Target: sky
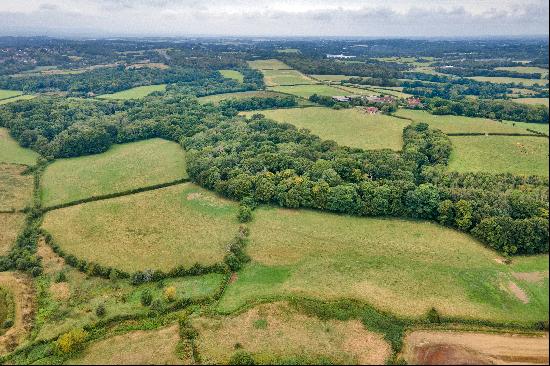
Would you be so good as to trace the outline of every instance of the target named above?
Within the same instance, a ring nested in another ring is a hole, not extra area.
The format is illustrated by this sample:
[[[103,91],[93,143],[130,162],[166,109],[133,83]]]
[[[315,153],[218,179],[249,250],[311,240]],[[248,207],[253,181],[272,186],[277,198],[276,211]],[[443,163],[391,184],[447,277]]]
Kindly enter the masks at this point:
[[[548,0],[464,0],[460,1],[442,0],[347,0],[343,1],[313,0],[0,0],[0,35],[33,35],[91,37],[136,36],[301,36],[400,37],[464,37],[548,35],[549,9]]]

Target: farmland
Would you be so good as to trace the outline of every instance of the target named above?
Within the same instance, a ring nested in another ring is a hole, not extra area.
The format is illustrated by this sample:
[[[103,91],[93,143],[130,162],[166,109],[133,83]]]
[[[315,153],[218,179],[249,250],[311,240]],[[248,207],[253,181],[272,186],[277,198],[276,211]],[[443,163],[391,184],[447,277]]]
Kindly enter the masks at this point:
[[[37,153],[31,150],[20,147],[16,141],[12,139],[7,129],[0,127],[0,163],[8,163],[30,165],[34,165],[38,157]]]
[[[299,96],[297,97],[307,98],[314,94],[326,96],[334,96],[347,94],[345,90],[331,86],[322,84],[317,84],[315,85],[304,85],[286,86],[282,86],[270,87],[269,90]]]
[[[370,115],[357,109],[335,110],[323,107],[314,107],[305,109],[283,109],[260,111],[267,117],[278,121],[291,123],[300,128],[306,128],[325,139],[333,140],[342,145],[367,149],[381,149],[386,148],[396,150],[400,150],[402,146],[402,129],[408,125],[408,121],[384,115]],[[247,115],[254,114],[250,111]]]
[[[20,95],[12,98],[2,99],[0,101],[0,105],[3,105],[20,101],[32,99],[36,96],[33,95]]]
[[[531,79],[510,77],[493,77],[476,76],[470,78],[477,81],[490,82],[500,84],[509,84],[513,83],[518,84],[522,84],[526,86],[531,86],[536,85],[543,86],[548,85],[548,80]]]
[[[14,244],[17,237],[20,231],[24,226],[24,214],[6,213],[0,213],[0,226],[2,229],[0,232],[0,255],[4,255],[8,253],[10,249]]]
[[[30,205],[33,191],[33,176],[29,174],[24,175],[24,173],[27,168],[21,165],[3,164],[0,163],[0,211],[21,210]]]
[[[536,284],[532,290],[525,288],[534,299],[526,305],[499,287],[502,281],[513,280],[509,269],[498,262],[499,256],[468,236],[430,223],[389,219],[355,218],[315,212],[265,208],[257,211],[251,230],[252,244],[248,250],[254,263],[240,273],[237,281],[229,286],[219,306],[221,312],[231,312],[250,301],[296,295],[326,299],[351,298],[369,302],[380,309],[404,316],[420,316],[433,306],[447,316],[504,321],[508,320],[527,321],[545,314],[545,304],[538,302],[549,292],[545,282]],[[539,271],[537,261],[525,263],[525,271]]]
[[[0,89],[0,100],[2,100],[16,97],[22,95],[23,93],[19,91],[9,90],[4,90]]]
[[[485,171],[493,173],[512,173],[522,175],[535,175],[548,176],[549,172],[548,168],[549,158],[548,152],[549,146],[548,139],[543,137],[515,136],[459,136],[451,138],[453,146],[449,167],[450,170],[461,172],[474,172]]]
[[[548,107],[549,105],[549,99],[547,98],[517,98],[513,101],[517,103],[530,104],[540,104],[544,105]]]
[[[251,68],[261,70],[286,70],[291,69],[290,67],[283,62],[279,60],[275,59],[270,59],[266,60],[261,60],[249,61],[248,63]]]
[[[121,192],[174,181],[186,178],[185,165],[185,155],[182,149],[175,143],[159,139],[151,139],[138,142],[114,146],[105,153],[77,158],[61,159],[48,166],[43,176],[41,194],[44,206],[51,206],[92,197]]]
[[[244,75],[238,71],[234,70],[219,70],[220,73],[226,78],[234,79],[235,80],[241,83],[244,81]]]
[[[123,100],[136,99],[142,98],[154,92],[163,91],[167,88],[165,84],[160,84],[158,85],[141,86],[118,92],[111,94],[107,94],[99,95],[98,98],[103,99]]]
[[[128,272],[149,269],[168,271],[178,266],[190,267],[196,263],[203,265],[212,265],[222,261],[228,243],[237,232],[236,207],[233,203],[221,199],[212,194],[190,184],[184,184],[147,192],[65,208],[47,213],[44,219],[44,228],[53,235],[54,240],[67,252],[81,258]]]

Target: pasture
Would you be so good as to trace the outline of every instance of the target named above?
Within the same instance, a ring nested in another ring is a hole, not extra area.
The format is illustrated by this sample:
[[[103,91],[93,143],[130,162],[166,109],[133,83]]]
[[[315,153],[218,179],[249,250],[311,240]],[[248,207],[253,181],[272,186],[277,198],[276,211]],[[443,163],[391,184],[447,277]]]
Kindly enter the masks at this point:
[[[449,170],[461,172],[511,173],[521,175],[538,175],[548,177],[549,173],[549,143],[548,138],[542,137],[518,136],[451,136],[453,147],[449,164]]]
[[[36,164],[39,154],[31,150],[22,147],[10,136],[9,131],[5,128],[0,127],[0,163],[7,163],[28,165],[32,165]]]
[[[386,149],[401,150],[402,146],[402,131],[409,123],[408,121],[381,114],[371,115],[364,112],[357,108],[337,110],[324,107],[312,107],[304,109],[280,109],[259,111],[268,118],[281,122],[288,122],[300,128],[307,128],[314,134],[324,139],[333,140],[342,145],[366,149]],[[247,112],[245,115],[249,116],[257,112]]]
[[[142,86],[136,87],[111,94],[104,94],[96,97],[102,99],[123,100],[136,99],[142,98],[154,92],[159,91],[166,91],[166,84],[159,84],[155,85]]]
[[[4,164],[0,163],[0,211],[21,210],[28,206],[31,203],[34,185],[34,180],[32,174],[23,175],[22,173],[26,170],[25,166],[20,165]]]
[[[549,70],[544,68],[539,67],[527,66],[514,66],[512,67],[497,67],[494,69],[499,70],[510,71],[514,72],[523,73],[540,73],[543,80],[547,75],[548,77]]]
[[[236,352],[235,344],[239,344],[241,351],[248,352],[258,364],[383,364],[390,354],[390,348],[381,335],[366,330],[359,320],[344,321],[330,320],[325,321],[314,317],[302,314],[286,303],[277,303],[260,305],[240,314],[226,317],[202,317],[194,319],[192,324],[200,333],[195,343],[204,364],[230,364],[230,356]]]
[[[547,305],[539,300],[548,294],[548,281],[523,288],[530,300],[524,303],[501,287],[503,281],[512,281],[523,287],[511,274],[512,270],[502,263],[498,254],[486,248],[468,235],[426,221],[353,217],[305,210],[293,210],[263,207],[255,211],[255,218],[251,225],[251,241],[247,250],[253,262],[238,273],[238,279],[228,287],[219,305],[219,311],[230,312],[257,299],[274,299],[297,295],[328,300],[348,298],[366,302],[378,309],[402,316],[420,317],[433,306],[443,315],[499,321],[529,322],[548,318]],[[524,272],[540,271],[541,266],[548,269],[548,264],[532,256],[536,261],[527,260],[522,267]]]
[[[544,105],[547,107],[549,107],[549,99],[547,98],[515,98],[517,99],[513,99],[513,102],[525,104],[533,104],[538,105],[536,104]]]
[[[308,98],[314,94],[325,96],[339,96],[349,94],[346,91],[335,87],[323,84],[313,84],[311,85],[280,86],[272,87],[268,88],[270,90],[287,94],[291,94],[300,97],[304,98]]]
[[[339,84],[340,82],[344,80],[348,80],[352,76],[340,75],[310,75],[312,78],[323,81],[334,82]]]
[[[219,70],[223,77],[235,80],[241,83],[245,82],[244,81],[244,75],[238,71],[234,70]]]
[[[276,59],[270,59],[268,60],[260,60],[248,61],[249,66],[254,69],[261,70],[288,70],[292,68],[290,67],[281,61]]]
[[[433,115],[426,111],[405,109],[399,109],[394,115],[410,119],[415,122],[423,122],[428,124],[433,128],[441,130],[442,132],[450,134],[455,133],[515,133],[530,134],[524,127],[527,124],[520,124],[513,122],[499,122],[491,119],[471,117],[448,115]]]
[[[318,83],[314,80],[296,70],[261,70],[264,75],[264,81],[267,87],[271,87],[280,85],[283,86],[295,85],[310,84],[314,84]]]
[[[0,100],[2,100],[12,98],[19,96],[23,94],[23,92],[14,90],[10,90],[0,89]]]
[[[2,105],[19,101],[29,100],[35,98],[35,96],[33,95],[22,95],[11,98],[5,99],[0,100],[0,105]]]
[[[220,94],[216,94],[202,97],[198,98],[199,102],[203,104],[210,103],[217,104],[223,100],[236,99],[243,99],[255,97],[264,98],[282,96],[286,96],[283,94],[271,91],[247,91],[245,92],[226,93]]]
[[[148,269],[168,271],[178,266],[189,267],[197,263],[204,265],[212,265],[222,261],[229,241],[236,235],[238,227],[236,218],[237,210],[236,203],[225,200],[192,184],[183,184],[112,199],[93,202],[52,211],[45,215],[43,226],[53,237],[63,250],[80,258],[129,272]]]
[[[507,121],[503,121],[503,123],[509,125],[524,129],[525,131],[530,132],[527,130],[530,130],[540,132],[549,135],[549,124],[547,123],[531,123],[523,122]]]
[[[548,80],[537,79],[533,79],[505,77],[494,77],[476,76],[467,78],[472,79],[478,81],[495,83],[500,84],[509,84],[513,83],[518,84],[522,84],[526,86],[532,86],[536,85],[543,86],[548,85]]]
[[[44,207],[50,206],[96,196],[126,191],[187,178],[185,163],[185,154],[178,143],[156,138],[137,142],[112,146],[109,150],[101,154],[65,159],[59,159],[47,167],[42,178],[41,196]]]
[[[23,228],[25,223],[25,218],[24,214],[14,213],[0,213],[0,256],[6,255],[13,246],[18,235]]]

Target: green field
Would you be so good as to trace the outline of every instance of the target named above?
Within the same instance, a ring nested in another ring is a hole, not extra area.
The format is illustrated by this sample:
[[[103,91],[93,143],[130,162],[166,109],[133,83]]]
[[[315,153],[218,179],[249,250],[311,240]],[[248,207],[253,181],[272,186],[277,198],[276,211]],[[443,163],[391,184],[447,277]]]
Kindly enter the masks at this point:
[[[304,109],[281,109],[258,111],[268,118],[281,122],[288,122],[300,128],[307,128],[314,134],[324,139],[333,140],[342,145],[367,149],[381,149],[386,148],[400,151],[402,147],[402,129],[408,125],[408,121],[381,114],[370,115],[356,108],[337,110],[324,107],[313,107]],[[248,116],[259,112],[246,112]]]
[[[107,152],[100,154],[75,158],[57,160],[46,168],[42,179],[41,196],[44,206],[50,206],[96,196],[125,191],[187,178],[185,163],[185,154],[179,144],[165,140],[156,138],[137,142],[113,146]]]
[[[244,76],[241,72],[234,70],[219,70],[223,77],[236,80],[237,81],[241,83],[245,82],[244,81]]]
[[[20,91],[10,90],[0,89],[0,100],[12,98],[19,96],[23,94],[24,93]]]
[[[477,172],[502,173],[507,172],[522,175],[532,175],[549,176],[549,170],[549,142],[547,138],[543,137],[515,136],[451,136],[453,147],[449,164],[449,170],[461,172]]]
[[[334,82],[338,83],[344,80],[351,78],[351,76],[341,75],[309,75],[313,78],[324,81]]]
[[[282,86],[270,87],[269,90],[289,94],[295,95],[299,97],[305,98],[309,98],[311,95],[316,94],[326,96],[339,96],[348,94],[346,91],[330,86],[322,84],[318,84],[316,85],[306,85],[286,86]]]
[[[499,262],[499,255],[483,246],[468,235],[427,222],[392,219],[361,218],[310,211],[269,208],[260,208],[255,213],[255,218],[251,226],[251,242],[247,248],[253,262],[238,273],[238,279],[228,287],[219,305],[220,312],[231,312],[250,302],[262,299],[274,299],[294,295],[328,299],[351,298],[366,302],[380,309],[404,316],[420,316],[433,307],[445,315],[480,319],[526,321],[548,318],[548,308],[541,299],[548,296],[548,281],[524,288],[530,299],[528,304],[523,303],[513,295],[500,288],[503,282],[514,281],[511,268]],[[533,256],[522,265],[525,272],[548,270],[548,263]]]
[[[15,242],[16,238],[20,231],[23,227],[25,222],[24,214],[7,213],[0,213],[0,256],[6,255]]]
[[[521,83],[527,86],[532,86],[537,84],[541,86],[544,86],[548,84],[548,80],[530,79],[522,78],[500,77],[492,77],[476,76],[467,78],[471,79],[484,82],[488,82],[500,84],[516,83],[517,84]]]
[[[490,119],[448,115],[433,115],[426,111],[403,109],[399,109],[394,115],[411,119],[416,122],[423,122],[427,123],[433,128],[438,129],[446,133],[530,133],[524,128],[526,124],[519,124],[513,125],[513,122],[500,122]]]
[[[512,67],[498,67],[494,69],[499,70],[500,70],[516,72],[521,73],[539,73],[541,74],[541,78],[546,78],[544,77],[548,75],[549,71],[550,70],[539,67],[525,66],[516,66]]]
[[[153,85],[136,87],[115,93],[111,94],[105,94],[97,96],[97,98],[104,99],[124,100],[133,99],[137,99],[142,98],[154,92],[159,91],[166,91],[166,84],[159,84],[157,85]]]
[[[5,128],[0,128],[0,163],[8,163],[30,165],[34,165],[39,157],[39,154],[29,149],[23,148],[10,136],[9,131]]]
[[[243,349],[251,354],[258,364],[319,364],[318,361],[325,360],[322,364],[351,365],[383,364],[390,353],[390,347],[380,334],[370,332],[357,320],[344,321],[324,320],[303,314],[285,303],[263,304],[240,314],[223,318],[203,316],[192,321],[199,334],[196,344],[204,364],[212,364],[223,365],[230,364],[230,357],[235,351],[235,344],[240,344]],[[303,363],[286,363],[281,360],[301,360]]]
[[[268,60],[262,60],[248,61],[249,66],[254,69],[263,70],[278,70],[291,69],[291,67],[290,67],[281,61],[280,61],[276,59],[270,59]]]
[[[216,94],[202,97],[198,98],[199,102],[202,104],[210,103],[217,104],[223,100],[238,99],[243,99],[255,97],[261,98],[278,97],[285,97],[289,95],[272,91],[248,91],[246,92],[226,93],[220,94]],[[298,98],[297,102],[299,106],[310,106],[315,104],[309,101],[302,98]]]
[[[21,210],[28,206],[32,199],[34,184],[34,178],[32,174],[23,175],[22,173],[26,170],[26,166],[11,164],[6,164],[0,163],[0,211]]]
[[[503,123],[509,125],[524,129],[529,133],[528,129],[534,131],[540,132],[549,135],[549,124],[547,123],[531,123],[523,122],[507,121],[503,121]]]
[[[0,100],[0,105],[2,105],[19,101],[32,99],[36,97],[33,95],[21,95],[19,96],[7,99]]]
[[[185,184],[112,199],[93,202],[48,212],[44,219],[44,227],[54,238],[65,251],[78,257],[130,272],[148,269],[169,270],[181,265],[189,267],[196,263],[210,265],[221,262],[226,252],[226,246],[237,233],[236,204],[222,199],[211,193],[191,184]]]
[[[536,104],[545,105],[547,108],[549,105],[549,99],[547,98],[517,98],[512,100],[514,101],[513,102],[525,104]]]
[[[318,83],[307,76],[295,70],[261,70],[264,75],[264,81],[267,87],[271,87],[280,85],[282,86],[289,85],[314,84]]]

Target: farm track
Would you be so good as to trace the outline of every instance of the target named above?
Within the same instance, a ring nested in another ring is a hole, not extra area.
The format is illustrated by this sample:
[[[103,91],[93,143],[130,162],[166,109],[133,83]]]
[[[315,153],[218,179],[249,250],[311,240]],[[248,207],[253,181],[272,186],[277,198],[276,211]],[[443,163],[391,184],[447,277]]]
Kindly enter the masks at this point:
[[[69,202],[52,206],[46,207],[42,209],[43,212],[47,212],[63,208],[74,206],[81,204],[86,203],[104,200],[125,196],[143,192],[150,191],[172,186],[190,182],[190,179],[186,178],[168,182],[139,188],[126,191],[97,196],[87,198]]]

